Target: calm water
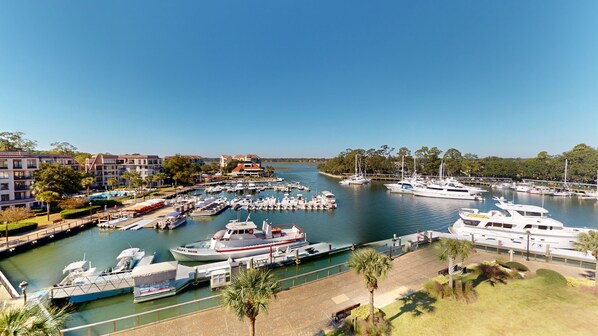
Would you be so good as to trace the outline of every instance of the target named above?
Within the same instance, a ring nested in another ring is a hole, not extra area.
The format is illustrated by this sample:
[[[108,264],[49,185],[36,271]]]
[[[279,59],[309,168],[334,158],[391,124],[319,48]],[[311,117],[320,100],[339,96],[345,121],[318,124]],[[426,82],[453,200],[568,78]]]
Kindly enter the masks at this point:
[[[338,209],[334,211],[304,212],[253,212],[250,217],[258,224],[265,218],[276,224],[295,223],[304,228],[311,242],[324,241],[337,244],[363,243],[391,238],[394,233],[400,236],[422,230],[445,231],[458,217],[460,207],[472,207],[487,210],[495,208],[491,196],[504,196],[519,203],[544,206],[551,212],[553,217],[570,226],[598,228],[598,202],[573,198],[556,198],[514,193],[510,191],[487,193],[485,202],[420,198],[409,195],[389,194],[381,182],[375,182],[368,186],[341,186],[337,180],[318,174],[316,165],[280,164],[275,166],[290,168],[277,171],[278,176],[283,177],[287,182],[298,181],[311,187],[311,193],[301,192],[306,198],[327,189],[337,196]],[[195,221],[189,220],[187,224],[171,232],[158,232],[151,229],[144,229],[137,231],[106,231],[95,228],[0,261],[0,267],[15,287],[22,279],[29,282],[29,292],[47,287],[61,280],[63,267],[72,261],[79,260],[84,256],[100,269],[109,268],[120,251],[130,246],[143,248],[149,252],[156,251],[156,262],[174,260],[167,249],[189,242],[203,238],[221,228],[231,219],[237,218],[237,211],[227,211],[218,216]],[[212,295],[211,291],[205,287],[193,288],[173,297],[134,305],[131,293],[76,306],[78,311],[68,324],[72,326],[99,321],[149,310]],[[278,270],[279,276],[283,277],[339,261],[326,259]],[[275,193],[270,191],[259,195],[264,197]]]

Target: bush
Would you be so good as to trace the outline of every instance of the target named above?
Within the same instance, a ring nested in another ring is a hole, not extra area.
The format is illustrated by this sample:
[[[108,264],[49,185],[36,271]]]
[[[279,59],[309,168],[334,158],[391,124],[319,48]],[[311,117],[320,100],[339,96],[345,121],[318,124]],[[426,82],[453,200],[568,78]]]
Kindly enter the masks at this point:
[[[501,266],[497,264],[486,262],[482,262],[478,267],[479,275],[484,278],[493,286],[497,283],[501,283],[505,284],[507,280],[511,278],[512,276],[509,271],[506,270]]]
[[[552,270],[546,269],[539,269],[536,271],[536,275],[544,279],[545,283],[548,284],[563,285],[567,285],[567,280],[564,276],[557,272]]]
[[[70,219],[82,217],[89,214],[90,211],[88,206],[87,208],[74,209],[70,209],[64,210],[60,212],[60,215],[62,219]],[[92,212],[94,213],[102,209],[103,209],[103,207],[95,205],[93,206],[92,207]]]
[[[447,276],[442,279],[439,277],[434,277],[423,284],[423,291],[425,292],[430,296],[436,298],[441,298],[454,299],[458,301],[464,301],[468,303],[475,301],[477,295],[473,287],[472,280],[464,277],[456,277],[455,276],[452,289],[449,285]]]
[[[95,206],[101,206],[102,208],[105,206],[109,208],[116,206],[122,206],[122,202],[115,200],[110,199],[108,200],[93,200],[92,203]]]
[[[524,272],[529,271],[529,268],[526,266],[518,262],[512,261],[506,261],[508,262],[503,261],[499,261],[498,264],[504,267],[509,269],[518,271],[520,272]]]
[[[352,310],[350,315],[351,319],[356,318],[359,320],[368,320],[369,316],[369,305],[362,305]],[[374,316],[379,315],[380,311],[378,308],[374,307]]]
[[[588,279],[583,279],[568,277],[566,277],[567,282],[567,286],[576,288],[584,286],[585,287],[591,287],[595,286],[595,281]]]
[[[65,198],[59,202],[59,207],[64,210],[69,209],[75,209],[80,208],[87,205],[88,201],[84,198],[78,197],[69,197]]]
[[[8,235],[10,236],[21,233],[34,230],[37,229],[38,225],[37,223],[33,223],[25,222],[23,223],[16,223],[8,224]],[[0,237],[5,237],[6,235],[6,226],[4,225],[0,225],[1,230],[0,235]]]

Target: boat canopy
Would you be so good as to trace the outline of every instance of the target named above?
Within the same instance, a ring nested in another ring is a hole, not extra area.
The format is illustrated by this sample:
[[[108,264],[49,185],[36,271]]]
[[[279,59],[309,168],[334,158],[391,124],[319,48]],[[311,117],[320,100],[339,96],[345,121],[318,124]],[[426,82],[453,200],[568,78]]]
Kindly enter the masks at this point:
[[[134,257],[136,253],[138,253],[140,249],[138,248],[130,248],[122,251],[117,257],[117,259],[120,259],[128,257]]]
[[[257,227],[253,221],[248,221],[250,220],[239,222],[241,221],[233,220],[226,224],[226,228],[232,230],[242,230],[253,229],[257,229]]]
[[[134,280],[136,286],[161,282],[170,280],[174,280],[176,278],[177,268],[178,263],[175,261],[171,261],[169,262],[165,262],[135,267],[132,272],[131,275]]]
[[[88,261],[86,260],[82,260],[80,261],[72,262],[63,269],[63,274],[70,272],[75,270],[82,269]]]
[[[177,217],[182,213],[180,212],[175,211],[170,213],[165,217]]]

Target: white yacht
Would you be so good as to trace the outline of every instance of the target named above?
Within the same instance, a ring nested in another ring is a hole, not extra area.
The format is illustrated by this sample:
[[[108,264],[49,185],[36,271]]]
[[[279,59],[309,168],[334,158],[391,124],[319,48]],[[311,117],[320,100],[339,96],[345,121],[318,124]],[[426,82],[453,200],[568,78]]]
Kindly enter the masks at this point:
[[[180,212],[176,211],[169,213],[165,218],[159,221],[155,224],[155,227],[161,230],[172,230],[180,226],[181,225],[185,224],[187,219],[185,215]]]
[[[523,182],[519,182],[521,183],[518,183],[513,186],[513,190],[517,191],[518,192],[528,192],[535,186],[531,183]]]
[[[486,191],[476,187],[468,187],[453,179],[449,178],[437,183],[432,183],[425,186],[417,187],[413,188],[412,191],[413,195],[423,197],[454,199],[469,200],[483,200],[482,192]]]
[[[371,180],[367,178],[366,177],[364,172],[362,172],[360,164],[359,155],[360,154],[356,154],[355,157],[355,174],[348,177],[344,179],[339,182],[341,185],[361,185],[368,184]]]
[[[244,221],[232,220],[226,225],[226,229],[218,231],[208,240],[200,241],[175,248],[170,250],[176,260],[181,261],[206,261],[225,260],[229,258],[234,258],[248,257],[261,254],[265,254],[274,251],[300,247],[308,244],[305,232],[299,227],[293,224],[291,228],[282,229],[278,227],[273,228],[271,224],[264,220],[262,226],[261,230],[257,230],[257,226],[248,218]]]
[[[574,249],[573,243],[577,241],[578,233],[590,231],[590,229],[566,227],[561,222],[550,217],[547,210],[539,206],[515,204],[502,198],[494,198],[499,202],[495,205],[501,210],[492,210],[488,212],[481,212],[477,209],[462,208],[459,214],[460,218],[448,229],[451,233],[465,236],[472,235],[475,240],[508,241],[525,244],[529,233],[530,244],[537,246],[544,246],[548,244],[553,248]]]

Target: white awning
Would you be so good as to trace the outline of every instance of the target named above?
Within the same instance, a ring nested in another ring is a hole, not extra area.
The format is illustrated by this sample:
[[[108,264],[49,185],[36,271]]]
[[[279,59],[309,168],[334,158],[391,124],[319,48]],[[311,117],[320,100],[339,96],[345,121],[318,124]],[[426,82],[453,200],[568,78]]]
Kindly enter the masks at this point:
[[[63,274],[64,274],[71,271],[79,269],[82,269],[88,261],[86,260],[80,260],[82,261],[78,261],[71,263],[64,268],[63,270]]]

